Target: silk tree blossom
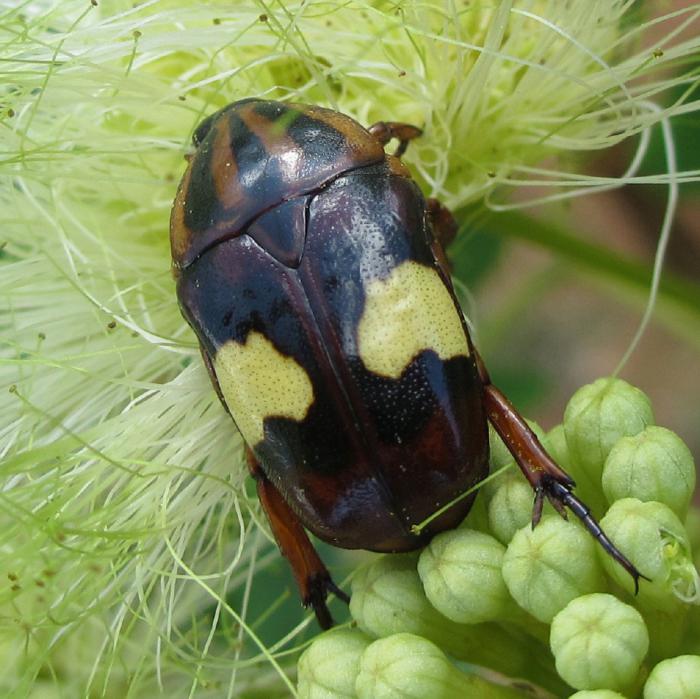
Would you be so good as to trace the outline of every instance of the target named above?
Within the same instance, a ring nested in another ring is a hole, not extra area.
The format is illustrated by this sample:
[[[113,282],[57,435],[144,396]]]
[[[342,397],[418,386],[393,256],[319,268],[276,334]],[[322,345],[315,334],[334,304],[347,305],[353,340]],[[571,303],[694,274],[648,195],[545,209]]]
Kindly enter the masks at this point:
[[[509,188],[546,182],[557,197],[634,182],[674,183],[696,179],[699,173],[670,171],[639,178],[636,170],[650,128],[664,119],[694,112],[692,54],[698,50],[697,36],[682,38],[700,13],[697,5],[659,16],[645,15],[630,1],[373,2],[197,3],[63,0],[14,4],[0,13],[1,237],[2,391],[0,398],[2,565],[0,648],[3,660],[2,693],[38,697],[59,689],[64,695],[151,696],[162,690],[173,696],[289,696],[296,646],[310,620],[300,612],[288,631],[272,640],[259,637],[260,624],[277,608],[251,612],[254,589],[277,554],[246,478],[241,439],[218,403],[197,354],[195,339],[178,311],[169,265],[168,214],[193,129],[203,117],[235,99],[252,96],[323,104],[352,115],[365,125],[385,118],[419,124],[426,135],[411,144],[406,160],[426,193],[456,209],[474,201],[502,202]],[[635,137],[641,148],[622,179],[597,178],[577,173],[583,156]],[[681,95],[670,107],[654,107],[673,88]],[[655,44],[642,39],[653,28]]]

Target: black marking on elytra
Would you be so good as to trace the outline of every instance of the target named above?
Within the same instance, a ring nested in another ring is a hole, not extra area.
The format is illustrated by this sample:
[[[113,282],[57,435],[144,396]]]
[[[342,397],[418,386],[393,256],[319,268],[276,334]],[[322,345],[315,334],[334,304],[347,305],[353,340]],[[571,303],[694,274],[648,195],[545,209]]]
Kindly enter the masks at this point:
[[[448,383],[447,371],[450,365],[442,360],[430,349],[422,352],[413,359],[398,378],[382,376],[366,369],[360,358],[354,358],[351,362],[351,371],[376,430],[379,441],[390,444],[401,444],[409,441],[420,432],[441,407],[440,398],[446,395]]]

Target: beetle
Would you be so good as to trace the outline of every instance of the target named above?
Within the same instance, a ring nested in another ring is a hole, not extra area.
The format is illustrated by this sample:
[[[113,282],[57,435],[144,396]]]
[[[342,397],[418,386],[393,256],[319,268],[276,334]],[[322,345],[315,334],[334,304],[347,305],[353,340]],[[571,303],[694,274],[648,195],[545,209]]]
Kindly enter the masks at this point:
[[[441,513],[418,534],[414,526],[481,481],[488,473],[488,421],[502,437],[535,492],[533,526],[539,520],[545,496],[563,516],[568,507],[637,583],[641,574],[608,539],[584,503],[573,494],[574,482],[550,457],[512,404],[493,384],[475,348],[451,284],[444,248],[456,234],[455,219],[436,199],[426,199],[400,159],[410,141],[422,134],[420,128],[399,122],[380,122],[366,128],[345,114],[318,106],[254,99],[238,100],[203,120],[193,134],[194,151],[174,199],[170,228],[173,267],[180,309],[198,337],[203,360],[217,394],[245,440],[248,465],[279,548],[290,563],[305,606],[312,606],[322,629],[333,624],[325,599],[331,591],[347,602],[349,597],[335,585],[306,532],[338,547],[386,552],[410,551],[422,546],[436,533],[456,526],[469,512],[475,492]],[[400,144],[393,154],[384,149],[393,138]]]

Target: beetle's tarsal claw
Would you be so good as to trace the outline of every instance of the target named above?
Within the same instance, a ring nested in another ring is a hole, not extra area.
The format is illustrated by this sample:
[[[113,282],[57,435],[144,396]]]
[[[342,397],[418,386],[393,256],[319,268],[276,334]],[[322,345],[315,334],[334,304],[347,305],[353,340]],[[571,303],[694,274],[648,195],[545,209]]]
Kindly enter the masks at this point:
[[[652,579],[636,570],[636,568],[635,567],[636,577],[634,578],[635,584],[635,596],[638,594],[639,590],[639,579],[641,578],[647,581],[648,582],[652,582]]]
[[[532,529],[534,529],[540,521],[542,514],[544,502],[544,498],[545,494],[543,489],[538,487],[535,491],[535,495],[531,523]]]
[[[330,629],[334,625],[334,621],[326,603],[326,599],[329,589],[333,589],[335,586],[329,576],[315,576],[308,581],[308,590],[307,594],[303,600],[303,606],[312,608],[318,621],[320,627],[324,630]]]
[[[318,600],[309,602],[313,609],[319,625],[322,630],[328,630],[334,626],[334,621],[324,600]]]
[[[552,479],[546,482],[547,496],[559,512],[561,508],[568,507],[574,515],[576,515],[585,527],[594,537],[608,554],[626,570],[634,580],[635,596],[638,592],[640,578],[650,581],[648,577],[642,574],[619,550],[603,531],[599,523],[592,515],[589,508],[576,496],[571,492],[568,485]]]
[[[560,499],[552,494],[548,492],[548,499],[552,505],[558,513],[563,519],[568,521],[568,514],[564,502]]]
[[[333,592],[338,599],[349,605],[350,601],[350,596],[340,588],[336,585],[331,578],[326,585],[327,590]]]
[[[622,560],[613,555],[613,556],[623,567],[630,574],[634,581],[634,593],[636,597],[639,592],[639,582],[640,578],[652,583],[652,579],[643,574],[630,562],[625,558]]]
[[[314,611],[320,627],[324,630],[331,628],[335,623],[327,605],[326,601],[328,594],[332,592],[337,598],[349,605],[350,599],[349,595],[336,585],[329,574],[314,575],[308,582],[308,592],[303,601],[304,607],[311,607]]]

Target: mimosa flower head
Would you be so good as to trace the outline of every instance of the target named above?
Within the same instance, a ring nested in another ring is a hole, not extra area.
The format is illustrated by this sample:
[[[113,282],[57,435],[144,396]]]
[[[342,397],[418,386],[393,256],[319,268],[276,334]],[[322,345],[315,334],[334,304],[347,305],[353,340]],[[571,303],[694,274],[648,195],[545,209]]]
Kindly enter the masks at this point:
[[[60,687],[64,696],[146,697],[159,690],[182,696],[287,696],[295,655],[287,653],[310,622],[301,612],[288,635],[273,643],[258,636],[260,617],[248,605],[257,574],[278,557],[246,476],[241,439],[217,400],[198,355],[196,340],[177,308],[167,232],[169,212],[194,129],[202,118],[234,100],[251,96],[319,104],[342,111],[366,125],[386,119],[419,124],[425,135],[411,144],[405,160],[426,194],[456,209],[477,201],[504,201],[509,190],[534,181],[558,186],[557,193],[620,184],[576,174],[585,155],[643,135],[662,119],[698,109],[690,94],[696,78],[689,58],[699,45],[682,33],[700,12],[692,7],[664,16],[646,16],[630,0],[455,2],[451,0],[407,1],[184,3],[156,0],[136,4],[122,0],[64,0],[60,2],[24,2],[0,11],[0,153],[2,380],[0,433],[2,526],[0,608],[2,612],[0,693],[36,697]],[[653,108],[672,87],[680,96],[670,107]],[[625,177],[634,182],[634,162]],[[654,28],[655,44],[644,39]]]

